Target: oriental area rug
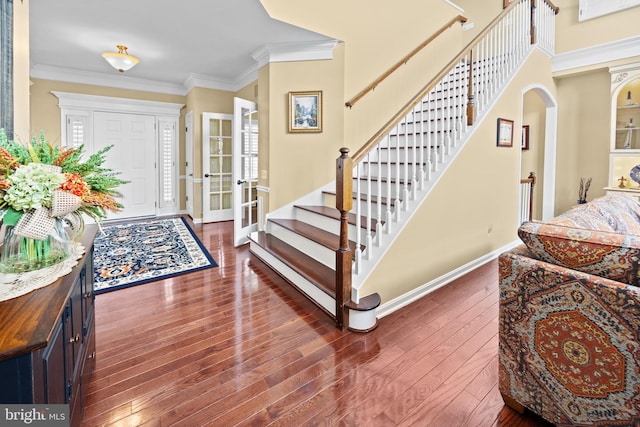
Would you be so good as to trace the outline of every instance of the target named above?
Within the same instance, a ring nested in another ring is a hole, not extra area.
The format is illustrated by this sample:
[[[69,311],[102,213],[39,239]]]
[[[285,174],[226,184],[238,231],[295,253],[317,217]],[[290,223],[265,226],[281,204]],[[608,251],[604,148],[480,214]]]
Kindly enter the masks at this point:
[[[183,218],[168,218],[109,225],[103,225],[103,232],[98,232],[94,244],[94,289],[96,294],[107,292],[217,266],[217,264]]]

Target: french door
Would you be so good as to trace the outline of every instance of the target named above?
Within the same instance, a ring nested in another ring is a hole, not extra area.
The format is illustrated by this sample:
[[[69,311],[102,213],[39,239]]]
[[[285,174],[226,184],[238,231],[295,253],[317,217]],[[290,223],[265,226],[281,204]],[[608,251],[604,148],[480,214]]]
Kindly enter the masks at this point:
[[[210,222],[233,220],[233,142],[232,137],[233,125],[233,114],[203,113],[202,120],[203,146],[203,180],[202,184],[203,190],[203,222]]]
[[[258,207],[257,191],[258,177],[258,113],[256,103],[239,98],[234,98],[233,166],[233,181],[235,186],[234,197],[234,239],[236,247],[248,242],[248,235],[257,229]]]

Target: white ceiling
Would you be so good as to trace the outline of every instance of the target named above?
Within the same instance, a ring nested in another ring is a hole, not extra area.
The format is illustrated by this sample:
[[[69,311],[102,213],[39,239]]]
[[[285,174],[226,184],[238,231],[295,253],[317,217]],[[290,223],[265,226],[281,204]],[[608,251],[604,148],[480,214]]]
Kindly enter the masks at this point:
[[[259,0],[187,0],[179,1],[157,0],[30,0],[30,56],[32,77],[129,88],[154,88],[161,92],[184,94],[194,80],[207,82],[203,86],[235,91],[256,78],[258,65],[252,55],[260,49],[272,45],[283,46],[301,44],[325,43],[333,39],[270,18]],[[140,59],[140,63],[126,73],[121,73],[111,67],[100,55],[105,51],[115,51],[117,43],[128,46],[128,52]]]

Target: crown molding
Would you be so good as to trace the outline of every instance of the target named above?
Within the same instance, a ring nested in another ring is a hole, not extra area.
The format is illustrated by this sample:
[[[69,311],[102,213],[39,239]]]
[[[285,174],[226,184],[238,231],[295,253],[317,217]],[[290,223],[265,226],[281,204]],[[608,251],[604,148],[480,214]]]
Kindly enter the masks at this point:
[[[187,93],[196,87],[220,90],[234,92],[243,88],[258,79],[258,69],[257,65],[254,65],[233,81],[220,79],[210,76],[193,73],[191,73],[184,83],[184,87]]]
[[[464,12],[464,9],[458,5],[449,0],[443,0],[443,2],[451,6],[457,10],[462,13]]]
[[[560,54],[556,54],[552,59],[552,72],[554,73],[567,71],[571,70],[624,59],[639,56],[640,36],[633,37],[612,42],[596,45],[582,49],[578,49]]]
[[[194,73],[191,73],[184,82],[183,86],[187,93],[193,89],[197,87],[204,88],[221,90],[226,91],[235,91],[235,85],[228,80],[218,78],[211,76]]]
[[[184,96],[195,87],[199,87],[234,92],[243,88],[257,80],[259,68],[268,63],[278,62],[324,60],[333,59],[333,50],[338,41],[332,40],[327,42],[307,42],[266,45],[255,51],[251,56],[257,62],[233,80],[192,73],[187,78],[182,84],[176,84],[143,79],[120,75],[115,75],[44,65],[35,65],[31,67],[30,74],[32,78],[108,87]]]
[[[302,61],[325,60],[333,59],[333,50],[339,40],[331,40],[329,41],[274,44],[268,44],[255,51],[251,56],[258,64],[258,69],[269,63],[282,62]]]
[[[59,81],[82,84],[152,92],[183,96],[187,93],[185,89],[182,85],[136,78],[122,75],[114,76],[104,73],[85,71],[45,65],[36,65],[31,68],[30,73],[31,78]]]

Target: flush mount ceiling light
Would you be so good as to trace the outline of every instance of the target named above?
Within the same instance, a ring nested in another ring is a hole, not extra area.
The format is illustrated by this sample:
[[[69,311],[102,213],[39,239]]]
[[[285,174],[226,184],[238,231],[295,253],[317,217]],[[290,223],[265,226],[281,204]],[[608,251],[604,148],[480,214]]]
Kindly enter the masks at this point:
[[[129,70],[139,62],[139,59],[136,57],[128,54],[127,50],[127,46],[121,45],[117,45],[118,52],[106,52],[101,55],[111,65],[116,69],[121,72]]]

